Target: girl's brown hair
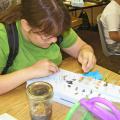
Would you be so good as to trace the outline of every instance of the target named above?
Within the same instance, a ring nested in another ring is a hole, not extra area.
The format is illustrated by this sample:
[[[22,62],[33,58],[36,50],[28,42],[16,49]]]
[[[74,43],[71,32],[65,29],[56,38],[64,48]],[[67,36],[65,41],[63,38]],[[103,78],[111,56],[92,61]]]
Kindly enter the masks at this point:
[[[22,0],[22,18],[27,20],[29,24],[33,29],[35,28],[39,28],[41,33],[43,33],[47,35],[58,35],[69,29],[71,25],[71,21],[69,13],[65,7],[62,0]]]

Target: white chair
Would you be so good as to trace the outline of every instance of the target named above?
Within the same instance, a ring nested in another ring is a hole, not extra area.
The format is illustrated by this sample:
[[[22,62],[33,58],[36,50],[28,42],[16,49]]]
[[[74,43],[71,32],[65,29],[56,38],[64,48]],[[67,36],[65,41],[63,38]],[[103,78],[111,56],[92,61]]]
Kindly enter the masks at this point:
[[[104,34],[104,30],[101,20],[100,19],[101,15],[100,13],[97,17],[97,21],[99,33],[102,47],[103,52],[105,56],[118,55],[120,55],[120,54],[113,52],[109,51],[109,50],[107,46]]]

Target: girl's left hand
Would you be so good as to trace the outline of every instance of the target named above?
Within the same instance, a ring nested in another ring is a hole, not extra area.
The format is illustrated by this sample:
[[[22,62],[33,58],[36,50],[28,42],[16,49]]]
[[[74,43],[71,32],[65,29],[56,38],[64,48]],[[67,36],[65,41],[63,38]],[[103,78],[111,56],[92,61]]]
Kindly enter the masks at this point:
[[[84,72],[88,72],[89,71],[95,66],[96,62],[96,58],[93,51],[92,51],[88,49],[84,49],[82,50],[81,50],[78,57],[78,61],[82,64],[82,68]]]

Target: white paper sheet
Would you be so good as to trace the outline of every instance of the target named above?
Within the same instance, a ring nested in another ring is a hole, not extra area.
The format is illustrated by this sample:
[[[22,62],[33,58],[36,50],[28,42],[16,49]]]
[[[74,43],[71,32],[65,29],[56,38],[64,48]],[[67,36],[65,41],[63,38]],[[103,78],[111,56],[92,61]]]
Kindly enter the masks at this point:
[[[82,98],[86,98],[98,97],[98,96],[106,99],[113,102],[120,102],[120,86],[116,86],[111,84],[109,84],[103,81],[93,79],[93,78],[83,76],[83,75],[75,73],[61,69],[60,68],[60,72],[56,73],[55,74],[48,77],[47,77],[36,79],[29,80],[27,83],[27,85],[34,82],[39,81],[44,81],[49,83],[53,86],[54,94],[54,100],[65,105],[70,106],[77,101],[78,101]]]
[[[0,116],[0,120],[17,120],[17,119],[10,115],[11,114],[5,113],[1,115]]]

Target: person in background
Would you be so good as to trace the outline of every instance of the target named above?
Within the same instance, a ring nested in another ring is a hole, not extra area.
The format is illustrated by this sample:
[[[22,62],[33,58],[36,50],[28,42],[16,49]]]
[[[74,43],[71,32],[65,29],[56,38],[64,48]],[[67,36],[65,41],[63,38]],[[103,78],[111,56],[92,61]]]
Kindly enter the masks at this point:
[[[19,51],[15,59],[13,64],[10,68],[7,74],[3,75],[1,73],[0,78],[0,94],[6,93],[7,92],[13,89],[27,81],[27,80],[35,78],[48,76],[55,73],[59,71],[59,70],[58,66],[61,64],[62,60],[62,55],[60,51],[60,48],[65,52],[78,60],[78,62],[82,64],[82,68],[84,72],[87,72],[91,70],[94,66],[96,62],[96,60],[93,49],[80,38],[71,27],[71,22],[70,18],[69,13],[66,9],[61,0],[22,0],[21,3],[21,13],[22,15],[20,19],[16,20],[16,24],[19,38]],[[3,69],[6,64],[7,57],[9,53],[9,48],[8,44],[7,35],[4,25],[0,22],[0,71],[2,72]],[[63,41],[58,45],[56,44],[57,40],[57,36],[60,36],[58,35],[62,35],[63,39]]]
[[[105,36],[107,45],[109,50],[117,53],[120,53],[120,0],[112,0],[105,8],[102,14],[100,19],[103,25],[104,29]]]

